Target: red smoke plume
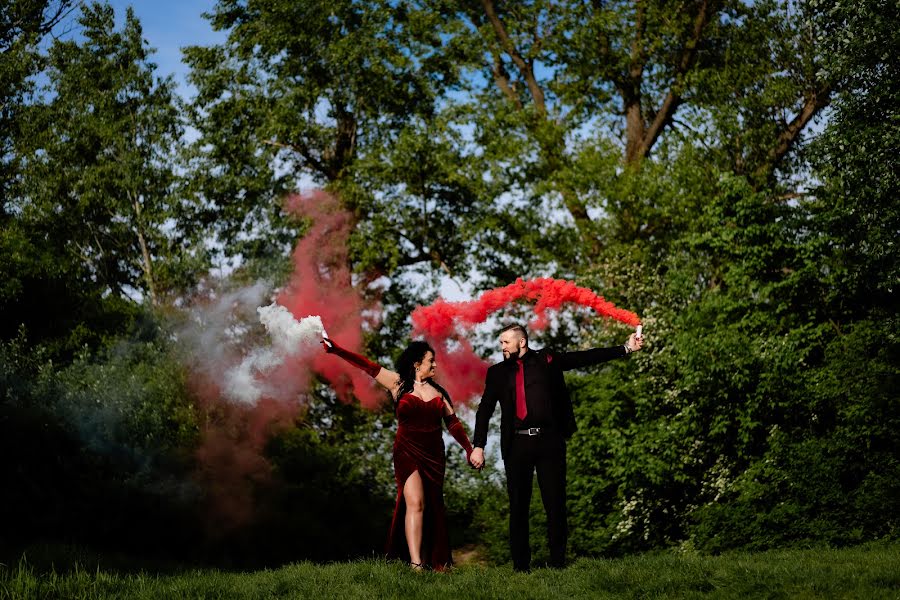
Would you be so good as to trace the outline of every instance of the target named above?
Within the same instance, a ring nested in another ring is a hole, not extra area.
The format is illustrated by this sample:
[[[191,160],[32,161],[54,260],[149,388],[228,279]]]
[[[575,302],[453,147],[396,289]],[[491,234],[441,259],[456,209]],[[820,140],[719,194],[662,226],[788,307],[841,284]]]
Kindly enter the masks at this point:
[[[225,534],[232,528],[251,521],[256,508],[256,499],[260,490],[271,485],[271,466],[263,455],[265,444],[272,435],[293,425],[300,406],[264,399],[254,405],[241,405],[223,401],[205,402],[202,427],[202,442],[196,453],[198,466],[195,477],[205,491],[207,503],[205,517],[209,532],[214,538]],[[215,398],[215,384],[202,377],[191,382],[199,398]],[[201,391],[200,386],[208,388]]]
[[[319,315],[329,336],[348,349],[358,352],[362,345],[363,302],[357,290],[353,287],[348,266],[348,241],[352,226],[351,215],[340,208],[337,199],[321,190],[309,194],[290,196],[286,203],[287,210],[295,215],[311,219],[312,227],[298,243],[293,253],[294,271],[288,284],[278,296],[277,301],[299,319],[309,315]],[[355,396],[364,407],[372,408],[385,401],[385,395],[377,390],[368,376],[337,358],[323,352],[313,356],[312,369],[328,381],[343,401],[348,402]],[[295,364],[296,371],[304,371],[304,365]]]
[[[529,325],[530,329],[543,329],[547,323],[546,310],[557,310],[568,304],[574,304],[590,308],[602,316],[614,319],[633,326],[640,324],[638,316],[633,312],[618,308],[589,289],[578,286],[570,281],[548,278],[539,278],[525,281],[519,278],[513,284],[484,292],[476,301],[450,302],[439,299],[429,306],[416,308],[412,313],[413,335],[423,336],[435,346],[437,358],[441,371],[440,381],[444,381],[449,393],[460,401],[467,402],[481,391],[488,365],[474,354],[470,345],[464,340],[460,341],[460,348],[452,353],[445,348],[446,340],[457,335],[460,329],[469,329],[475,325],[485,322],[488,316],[521,300],[534,303],[533,310],[535,317]]]
[[[458,326],[467,328],[485,321],[489,315],[510,305],[519,300],[534,302],[535,319],[530,326],[535,329],[542,329],[546,324],[546,310],[551,309],[559,310],[564,304],[575,304],[590,308],[599,314],[633,326],[640,324],[638,316],[630,311],[618,308],[589,289],[581,287],[570,281],[548,278],[539,278],[525,281],[520,278],[510,285],[484,292],[476,301],[449,302],[439,299],[429,306],[416,308],[412,313],[413,331],[431,339],[445,339],[453,334]]]
[[[206,491],[208,500],[207,515],[214,533],[248,522],[255,510],[255,490],[271,484],[271,468],[263,453],[266,442],[280,430],[293,426],[314,372],[326,379],[341,399],[348,402],[355,396],[365,406],[370,408],[386,401],[385,394],[378,392],[368,376],[323,351],[296,355],[266,375],[267,382],[278,392],[276,397],[263,398],[254,404],[236,404],[225,399],[220,386],[226,371],[240,361],[239,357],[225,355],[192,376],[191,386],[201,408],[202,442],[197,452],[198,464],[197,479]],[[349,349],[357,351],[361,348],[364,303],[352,283],[347,264],[347,247],[352,225],[350,214],[342,210],[335,198],[323,192],[289,196],[285,208],[293,214],[311,221],[311,227],[296,246],[292,256],[294,270],[289,282],[278,295],[277,302],[299,319],[309,315],[319,315],[328,333]]]

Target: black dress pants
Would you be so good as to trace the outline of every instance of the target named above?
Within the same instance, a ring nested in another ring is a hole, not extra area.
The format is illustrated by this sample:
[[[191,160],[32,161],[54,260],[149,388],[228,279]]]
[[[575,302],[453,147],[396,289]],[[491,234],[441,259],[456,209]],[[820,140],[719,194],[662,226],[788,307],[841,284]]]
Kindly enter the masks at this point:
[[[529,529],[529,514],[534,474],[536,470],[543,505],[547,516],[548,538],[552,567],[564,567],[567,541],[566,484],[566,446],[564,438],[555,432],[543,433],[535,436],[514,434],[511,447],[505,463],[508,493],[510,501],[510,544],[514,570],[527,571],[530,567],[531,555]]]

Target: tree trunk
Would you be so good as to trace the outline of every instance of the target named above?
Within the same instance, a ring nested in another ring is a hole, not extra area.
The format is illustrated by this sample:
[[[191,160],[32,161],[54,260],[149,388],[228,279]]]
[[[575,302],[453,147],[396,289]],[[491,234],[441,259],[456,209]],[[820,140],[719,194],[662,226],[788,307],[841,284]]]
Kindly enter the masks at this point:
[[[158,300],[153,273],[152,259],[146,239],[144,235],[141,220],[141,208],[138,196],[129,192],[129,196],[135,213],[136,228],[136,232],[142,255],[142,268],[147,286],[148,295],[153,306],[158,306]]]

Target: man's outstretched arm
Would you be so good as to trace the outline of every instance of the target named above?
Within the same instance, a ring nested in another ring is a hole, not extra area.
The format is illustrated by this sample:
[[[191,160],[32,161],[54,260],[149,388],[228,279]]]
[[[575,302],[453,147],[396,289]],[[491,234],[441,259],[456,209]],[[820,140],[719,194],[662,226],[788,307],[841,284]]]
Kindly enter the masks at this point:
[[[623,345],[606,348],[595,348],[587,350],[553,354],[551,360],[558,361],[558,366],[562,371],[587,367],[625,356],[642,348],[643,338],[634,332]]]

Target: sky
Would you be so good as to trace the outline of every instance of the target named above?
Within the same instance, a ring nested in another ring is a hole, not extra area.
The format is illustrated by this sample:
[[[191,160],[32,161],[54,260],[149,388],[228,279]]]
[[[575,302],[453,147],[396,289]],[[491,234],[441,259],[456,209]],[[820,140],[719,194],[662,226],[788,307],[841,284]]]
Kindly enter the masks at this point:
[[[128,6],[132,7],[143,28],[144,37],[150,47],[155,49],[153,60],[158,66],[158,76],[173,75],[179,86],[179,93],[184,97],[192,96],[193,90],[186,82],[187,68],[182,61],[181,48],[192,45],[209,45],[224,41],[225,33],[213,31],[211,24],[201,15],[211,11],[215,4],[215,0],[109,0],[109,4],[115,9],[117,24],[121,25]]]

